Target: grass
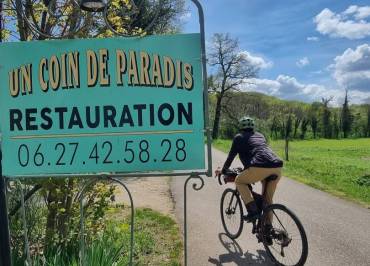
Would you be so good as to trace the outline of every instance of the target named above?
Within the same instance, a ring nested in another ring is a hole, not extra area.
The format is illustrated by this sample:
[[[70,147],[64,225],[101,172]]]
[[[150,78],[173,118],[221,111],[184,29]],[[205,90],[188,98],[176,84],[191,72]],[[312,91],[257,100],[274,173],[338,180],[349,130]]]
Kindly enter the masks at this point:
[[[150,249],[142,249],[142,256],[136,256],[135,264],[140,265],[181,265],[182,260],[183,244],[178,226],[175,221],[171,218],[149,209],[143,209],[136,212],[136,226],[135,230],[141,235],[141,241],[148,242],[151,244],[146,246]],[[138,243],[142,244],[138,238]]]
[[[370,206],[370,139],[323,140],[314,140],[294,141],[290,142],[289,155],[289,161],[284,163],[284,175],[290,178],[294,179],[311,186],[338,196],[355,201],[368,207]],[[273,150],[282,158],[284,158],[284,141],[272,141],[270,144]],[[231,144],[231,140],[216,140],[213,144],[215,147],[223,151],[228,152]]]
[[[179,229],[175,221],[170,217],[149,209],[136,209],[135,216],[134,265],[147,265],[170,266],[181,265],[182,259],[183,246]],[[125,266],[129,264],[130,241],[130,216],[127,209],[123,207],[110,207],[109,213],[105,230],[97,234],[92,241],[86,248],[85,265],[104,266]],[[68,257],[68,259],[59,252],[56,252],[46,257],[33,258],[33,266],[78,266],[78,255]],[[24,265],[22,261],[14,265]]]

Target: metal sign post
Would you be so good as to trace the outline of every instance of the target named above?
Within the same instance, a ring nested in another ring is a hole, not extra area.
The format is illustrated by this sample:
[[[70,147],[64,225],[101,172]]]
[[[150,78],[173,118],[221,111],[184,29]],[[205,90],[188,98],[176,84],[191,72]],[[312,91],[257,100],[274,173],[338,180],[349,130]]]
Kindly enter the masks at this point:
[[[2,175],[2,156],[1,147],[0,149],[0,265],[3,266],[7,266],[11,265],[11,253],[9,231],[8,215],[6,197],[6,184],[5,179]]]
[[[9,227],[7,207],[6,190],[6,183],[5,179],[2,174],[2,160],[1,139],[0,135],[0,266],[7,266],[11,265],[11,255],[10,240]],[[2,38],[3,30],[2,32],[3,24],[2,17],[3,1],[1,0],[0,3],[0,45],[2,42]]]

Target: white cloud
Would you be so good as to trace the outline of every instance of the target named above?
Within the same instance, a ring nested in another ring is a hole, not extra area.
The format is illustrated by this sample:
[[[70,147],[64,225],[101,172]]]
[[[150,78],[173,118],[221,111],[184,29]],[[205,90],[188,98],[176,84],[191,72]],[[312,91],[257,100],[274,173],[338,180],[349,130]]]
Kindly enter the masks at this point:
[[[322,94],[326,91],[325,87],[320,85],[314,84],[303,84],[297,81],[295,77],[284,75],[279,75],[275,80],[263,79],[258,79],[256,78],[248,80],[247,90],[251,90],[256,91],[267,94],[272,95],[285,99],[296,100],[308,101],[313,101],[319,99]]]
[[[300,82],[294,77],[283,75],[279,75],[275,80],[265,79],[249,79],[247,85],[242,86],[244,91],[255,91],[289,100],[298,100],[306,102],[321,101],[321,98],[326,98],[334,96],[332,104],[338,106],[343,104],[344,94],[344,89],[333,89],[317,84],[305,84]],[[370,96],[370,92],[364,92],[356,90],[350,90],[349,93],[351,103],[355,103],[359,104],[364,103],[364,99]]]
[[[259,69],[265,69],[270,68],[273,66],[273,62],[265,59],[264,58],[259,56],[253,55],[247,51],[244,51],[240,53],[240,54],[245,57],[246,60],[252,65]]]
[[[351,6],[347,8],[348,9],[344,11],[343,14],[348,15],[353,15],[357,20],[361,20],[366,18],[369,17],[370,17],[370,6],[368,6],[360,7],[355,5],[351,5]]]
[[[276,96],[279,94],[280,84],[279,82],[275,80],[265,79],[251,78],[253,79],[248,79],[246,83],[248,85],[241,85],[241,89],[243,90],[250,91],[255,91],[266,94],[270,95],[274,95]]]
[[[306,57],[304,57],[302,58],[296,62],[296,65],[301,68],[302,68],[310,64],[310,62],[308,58]]]
[[[333,64],[328,67],[333,70],[333,76],[337,83],[344,88],[352,89],[365,92],[370,92],[370,44],[362,44],[364,45],[357,46],[355,50],[350,48],[345,51],[342,55],[336,56]]]
[[[330,10],[331,9],[325,8],[313,19],[316,24],[316,30],[322,34],[327,35],[331,37],[354,39],[361,39],[370,36],[370,21],[364,20],[370,16],[370,6],[359,7],[357,6],[351,6],[341,13],[335,13]]]
[[[319,41],[319,38],[315,36],[309,36],[311,37],[307,37],[307,41],[311,41],[315,42]]]

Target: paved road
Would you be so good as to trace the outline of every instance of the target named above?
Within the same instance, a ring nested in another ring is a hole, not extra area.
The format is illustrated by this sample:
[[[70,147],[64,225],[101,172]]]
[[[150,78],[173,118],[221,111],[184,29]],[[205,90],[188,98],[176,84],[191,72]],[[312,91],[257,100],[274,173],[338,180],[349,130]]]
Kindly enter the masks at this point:
[[[283,177],[276,193],[275,201],[289,206],[298,216],[304,225],[308,236],[309,246],[309,255],[306,265],[347,265],[370,265],[370,211],[355,204],[339,199],[328,194]],[[189,185],[188,196],[188,243],[189,265],[271,265],[268,257],[261,244],[257,243],[255,237],[250,234],[251,226],[245,226],[242,235],[235,241],[230,240],[223,232],[219,211],[220,198],[224,187],[220,187],[214,178],[205,178],[205,187],[200,191],[193,191]],[[185,178],[174,178],[171,185],[172,192],[176,203],[176,215],[181,224],[183,224],[183,187]],[[223,153],[213,149],[213,166],[222,165],[227,156]]]

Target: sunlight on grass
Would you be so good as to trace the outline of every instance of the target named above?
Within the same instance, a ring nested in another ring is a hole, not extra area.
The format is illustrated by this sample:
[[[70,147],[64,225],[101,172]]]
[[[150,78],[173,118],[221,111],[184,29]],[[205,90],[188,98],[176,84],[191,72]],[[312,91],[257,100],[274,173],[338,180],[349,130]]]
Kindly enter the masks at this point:
[[[290,160],[284,163],[284,175],[314,187],[342,197],[357,201],[366,205],[370,205],[370,188],[367,176],[370,176],[370,139],[327,140],[316,140],[294,141],[290,142]],[[282,158],[284,157],[284,141],[271,141],[270,145],[275,152]],[[215,140],[213,146],[227,153],[231,144],[231,140]]]

